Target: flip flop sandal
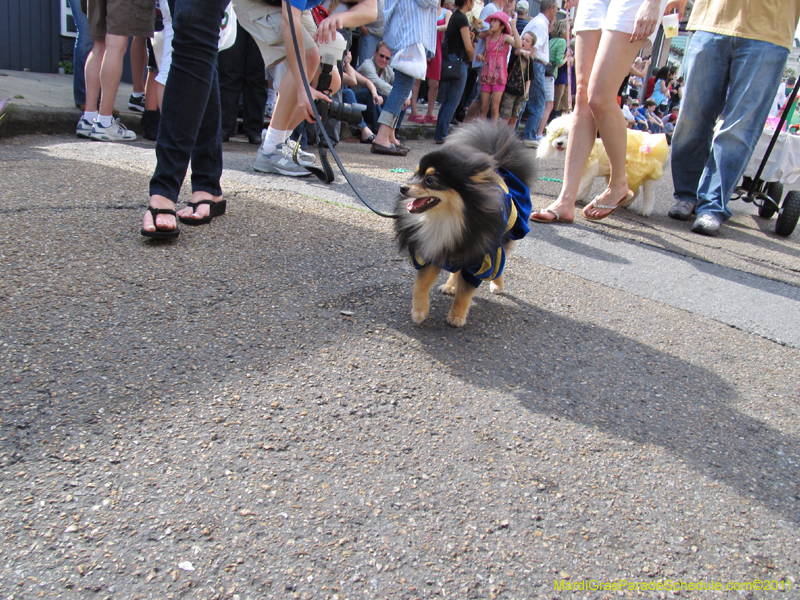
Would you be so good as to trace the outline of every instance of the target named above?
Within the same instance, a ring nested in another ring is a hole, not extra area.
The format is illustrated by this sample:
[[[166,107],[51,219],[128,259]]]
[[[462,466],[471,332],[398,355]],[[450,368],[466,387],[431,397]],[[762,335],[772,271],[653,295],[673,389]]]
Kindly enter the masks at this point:
[[[413,115],[409,116],[409,121],[411,121],[420,124],[424,124],[426,119],[427,118],[423,115]]]
[[[191,208],[194,213],[199,205],[205,204],[209,204],[209,214],[205,217],[200,219],[178,216],[181,222],[188,225],[201,225],[211,222],[214,218],[225,214],[226,210],[226,200],[224,199],[216,202],[210,199],[205,199],[197,202],[188,202],[187,206]]]
[[[539,210],[535,212],[531,215],[530,220],[539,223],[549,224],[554,223],[559,223],[572,224],[574,221],[574,219],[562,219],[558,213],[554,209],[548,208],[544,208],[546,209]],[[537,218],[534,216],[538,213],[550,213],[555,217],[552,219],[547,219]]]
[[[614,211],[627,201],[633,199],[633,193],[629,190],[624,198],[619,201],[616,205],[610,206],[597,204],[597,198],[593,199],[582,211],[583,215],[587,220],[594,221],[600,221],[611,215]],[[586,214],[586,210],[593,207],[600,210],[606,210],[610,212],[598,217],[593,217]]]
[[[176,228],[168,230],[161,230],[157,228],[155,231],[148,231],[142,228],[140,232],[142,236],[157,239],[175,239],[180,235],[180,231],[176,223]],[[154,225],[155,225],[157,215],[162,214],[177,216],[175,209],[161,209],[148,206],[147,211],[151,213]]]
[[[360,139],[360,143],[363,144],[371,144],[377,135],[373,134],[368,137],[369,138],[364,139]]]

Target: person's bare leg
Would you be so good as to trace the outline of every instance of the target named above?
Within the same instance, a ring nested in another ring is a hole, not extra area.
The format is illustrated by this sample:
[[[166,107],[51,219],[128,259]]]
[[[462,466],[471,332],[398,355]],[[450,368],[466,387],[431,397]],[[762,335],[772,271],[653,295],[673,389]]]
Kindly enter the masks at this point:
[[[296,85],[302,85],[302,81],[296,83],[291,70],[287,69],[280,82],[278,93],[270,124],[274,129],[283,130],[293,130],[303,120],[302,109],[291,102],[296,96]],[[307,79],[311,80],[311,74],[315,73],[319,64],[319,56],[315,47],[313,50],[308,50],[305,55],[307,72]],[[285,99],[281,103],[281,96]]]
[[[502,97],[503,92],[492,92],[491,97],[491,121],[494,122],[498,121],[499,117],[499,109]]]
[[[561,219],[568,221],[573,219],[577,194],[584,169],[595,142],[597,130],[593,115],[588,102],[588,85],[602,31],[579,31],[576,36],[576,97],[573,121],[567,145],[564,179],[558,198],[548,208],[556,212]],[[536,211],[538,218],[553,221],[556,216],[544,211]]]
[[[95,41],[92,49],[86,59],[85,68],[86,95],[85,108],[86,112],[97,112],[99,107],[99,101],[101,88],[100,75],[101,67],[105,50],[105,41]]]
[[[430,119],[434,116],[434,112],[436,100],[438,95],[439,84],[439,80],[428,79],[428,104],[426,118]]]
[[[537,135],[543,135],[547,125],[549,117],[552,111],[554,103],[553,101],[547,101],[546,104],[544,113],[539,125]]]
[[[480,112],[479,114],[480,118],[486,118],[488,114],[490,105],[491,92],[481,91],[480,104]]]
[[[99,114],[103,116],[111,116],[113,111],[122,73],[124,56],[127,49],[128,37],[110,34],[106,34],[105,51],[100,71],[101,95]]]
[[[613,31],[604,31],[601,38],[588,88],[589,106],[592,112],[609,159],[611,173],[607,189],[596,198],[596,204],[607,206],[615,206],[626,197],[629,190],[625,171],[627,144],[627,129],[624,117],[616,100],[617,86],[614,82],[622,81],[634,59],[643,45],[643,41],[630,43],[630,34]],[[599,218],[611,212],[591,206],[583,211],[588,217]]]
[[[421,80],[415,80],[412,91],[411,101],[410,108],[410,112],[409,116],[418,116],[417,109],[417,104],[419,91],[421,83]]]
[[[143,93],[145,90],[145,71],[147,63],[147,57],[146,38],[140,37],[134,37],[131,44],[130,57],[133,91],[135,93]]]

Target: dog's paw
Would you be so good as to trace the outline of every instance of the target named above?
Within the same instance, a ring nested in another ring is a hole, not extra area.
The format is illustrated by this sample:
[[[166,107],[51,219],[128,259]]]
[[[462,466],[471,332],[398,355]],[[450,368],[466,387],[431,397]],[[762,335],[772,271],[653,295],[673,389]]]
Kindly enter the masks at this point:
[[[653,211],[653,207],[648,207],[642,206],[639,210],[639,214],[642,216],[647,217],[651,216]]]
[[[466,316],[455,316],[451,314],[447,316],[447,322],[451,325],[455,327],[463,327],[466,323]]]
[[[490,287],[490,292],[496,294],[502,294],[504,290],[504,287],[502,283],[503,282],[497,283],[493,280],[490,284],[489,289]]]
[[[412,310],[411,316],[413,323],[419,324],[423,322],[427,318],[428,314],[428,310]]]
[[[449,280],[443,284],[439,287],[439,291],[444,294],[449,295],[455,295],[456,291],[456,287],[455,283],[453,283]]]

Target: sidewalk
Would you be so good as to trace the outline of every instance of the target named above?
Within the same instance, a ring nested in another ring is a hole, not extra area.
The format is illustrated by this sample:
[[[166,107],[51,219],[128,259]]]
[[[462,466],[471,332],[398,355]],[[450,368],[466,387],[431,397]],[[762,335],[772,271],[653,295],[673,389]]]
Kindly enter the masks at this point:
[[[73,133],[81,113],[74,103],[72,85],[72,75],[66,75],[0,70],[0,101],[7,100],[3,117],[0,121],[0,137],[39,133],[48,134],[62,134]],[[125,126],[138,133],[142,130],[139,126],[140,115],[128,109],[127,102],[133,90],[131,84],[121,83],[117,95],[115,107],[120,113],[120,119]]]
[[[3,117],[0,121],[0,137],[40,133],[45,134],[65,134],[74,133],[80,114],[73,100],[72,75],[66,75],[0,70],[0,102],[7,100]],[[133,90],[131,84],[121,83],[117,95],[115,107],[120,113],[120,119],[127,128],[140,135],[140,114],[128,109],[127,101]],[[409,121],[406,113],[399,133],[409,139],[433,139],[435,125],[414,123]],[[427,107],[421,104],[417,106],[421,114],[425,114]],[[344,127],[342,131],[345,136],[350,134],[348,128]]]

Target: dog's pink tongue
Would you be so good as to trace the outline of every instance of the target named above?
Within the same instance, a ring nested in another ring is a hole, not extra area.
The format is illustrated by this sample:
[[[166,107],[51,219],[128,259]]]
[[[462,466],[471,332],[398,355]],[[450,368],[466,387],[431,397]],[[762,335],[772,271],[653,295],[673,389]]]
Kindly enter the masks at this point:
[[[416,198],[407,204],[407,211],[412,212],[418,211],[424,207],[430,202],[431,198],[429,197],[424,197],[422,198]]]

